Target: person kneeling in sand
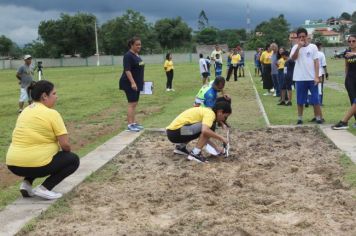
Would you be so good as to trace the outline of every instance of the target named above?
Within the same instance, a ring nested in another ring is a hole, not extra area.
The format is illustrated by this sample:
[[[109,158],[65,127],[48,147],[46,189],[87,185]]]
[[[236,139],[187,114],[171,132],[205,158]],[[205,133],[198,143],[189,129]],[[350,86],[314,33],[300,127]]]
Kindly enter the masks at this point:
[[[215,104],[213,108],[198,107],[194,107],[187,110],[178,115],[166,129],[167,136],[170,141],[176,145],[174,153],[184,155],[188,155],[187,158],[198,162],[206,162],[206,158],[201,153],[202,148],[207,144],[209,144],[219,152],[223,154],[224,149],[215,145],[214,143],[210,142],[210,138],[216,139],[228,145],[228,140],[222,136],[214,132],[217,123],[221,122],[225,122],[228,117],[232,112],[230,103],[226,101],[220,101]],[[198,137],[198,142],[192,151],[188,152],[186,145],[191,141],[197,139]]]

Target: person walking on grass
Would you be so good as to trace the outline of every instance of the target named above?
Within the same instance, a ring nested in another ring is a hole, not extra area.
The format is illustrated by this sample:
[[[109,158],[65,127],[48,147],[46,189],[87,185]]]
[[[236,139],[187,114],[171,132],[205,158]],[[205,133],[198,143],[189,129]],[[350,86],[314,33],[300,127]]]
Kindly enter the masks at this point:
[[[229,68],[227,76],[226,81],[229,81],[232,73],[233,71],[234,77],[234,81],[237,81],[238,79],[237,70],[238,72],[239,63],[241,59],[241,57],[238,53],[236,48],[232,50],[234,51],[233,52],[231,56],[231,66]]]
[[[244,68],[245,64],[245,54],[243,49],[241,48],[243,47],[237,46],[236,49],[237,49],[237,53],[239,54],[241,59],[240,60],[238,64],[238,71],[239,77],[245,77],[245,72]]]
[[[310,101],[314,108],[314,117],[312,120],[319,124],[323,123],[322,117],[322,113],[320,105],[318,88],[319,78],[319,66],[318,51],[317,46],[308,42],[308,35],[307,30],[303,28],[299,28],[297,31],[298,43],[294,45],[290,53],[291,57],[295,62],[295,66],[293,75],[293,79],[296,83],[297,106],[298,108],[298,117],[297,124],[299,125],[303,124],[303,106],[307,100],[308,92],[309,90],[311,94]]]
[[[345,56],[345,85],[351,104],[351,106],[347,112],[343,119],[333,126],[332,125],[332,129],[339,130],[348,128],[348,121],[352,118],[350,117],[354,116],[356,121],[356,34],[351,34],[348,38],[349,49],[346,51]],[[356,123],[352,126],[356,127]]]
[[[203,85],[208,84],[209,80],[209,74],[206,60],[203,56],[203,54],[199,54],[200,59],[199,60],[199,67],[202,80]]]
[[[32,59],[31,55],[25,55],[24,58],[24,64],[22,65],[18,68],[16,76],[19,81],[20,86],[20,90],[19,107],[18,113],[22,112],[24,107],[24,103],[27,101],[30,105],[31,103],[31,97],[28,90],[30,86],[33,81],[34,72],[34,68],[32,65]]]
[[[188,160],[192,160],[198,162],[207,162],[207,160],[201,153],[202,148],[207,144],[209,144],[217,150],[218,152],[223,153],[224,151],[223,147],[219,147],[210,141],[213,139],[220,141],[225,144],[228,144],[228,140],[224,137],[214,132],[217,123],[225,122],[231,113],[232,112],[230,103],[226,101],[220,101],[215,104],[213,108],[199,107],[194,107],[186,110],[176,117],[166,129],[167,137],[172,143],[176,144],[174,152],[175,154],[186,155]],[[188,143],[195,139],[199,139],[193,150],[189,152],[186,147]]]
[[[38,196],[42,198],[51,200],[62,197],[62,193],[57,193],[51,190],[64,179],[76,171],[79,166],[79,159],[77,155],[71,152],[71,147],[67,130],[60,114],[54,109],[57,99],[57,94],[56,90],[51,82],[45,80],[41,80],[34,85],[31,94],[34,102],[23,110],[17,120],[12,136],[12,140],[6,156],[6,164],[9,170],[16,175],[24,177],[24,179],[20,186],[20,191],[23,197],[27,197]],[[33,181],[37,178],[45,177],[48,176],[41,185],[32,190]]]
[[[128,43],[129,51],[124,55],[123,60],[123,65],[124,69],[119,82],[119,88],[125,92],[127,99],[128,103],[127,116],[128,127],[128,131],[138,132],[144,128],[136,122],[135,117],[136,109],[139,99],[140,95],[140,91],[143,90],[144,80],[144,63],[139,55],[141,48],[141,40],[137,37],[133,37]]]
[[[262,71],[263,89],[267,89],[267,92],[263,94],[264,96],[271,95],[272,95],[274,91],[273,87],[273,83],[271,73],[271,58],[273,53],[271,49],[269,44],[267,45],[266,46],[265,51],[263,51],[261,55],[260,60],[262,67]]]
[[[261,72],[262,74],[261,67],[260,58],[262,50],[260,49],[262,48],[258,48],[256,51],[255,55],[254,53],[254,58],[255,72],[255,76],[260,76]]]
[[[164,69],[166,73],[167,80],[166,85],[166,91],[174,91],[172,84],[174,73],[173,71],[174,69],[172,58],[172,54],[171,53],[167,53],[166,55],[166,59],[164,63]]]

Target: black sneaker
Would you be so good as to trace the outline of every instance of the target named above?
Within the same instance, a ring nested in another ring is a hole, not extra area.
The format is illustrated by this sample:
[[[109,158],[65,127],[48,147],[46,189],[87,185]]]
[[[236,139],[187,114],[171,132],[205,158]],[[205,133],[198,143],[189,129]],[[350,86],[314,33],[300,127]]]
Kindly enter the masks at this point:
[[[303,121],[302,120],[298,120],[297,123],[297,125],[302,125],[303,123]]]
[[[291,103],[290,101],[285,104],[287,106],[292,106],[292,101]]]
[[[187,158],[189,159],[187,160],[193,160],[200,163],[204,162],[208,162],[206,158],[200,153],[198,154],[194,154],[193,151],[191,151]]]
[[[180,147],[177,145],[174,150],[175,155],[176,154],[183,155],[189,155],[189,151],[187,150],[186,146],[182,147]]]
[[[325,122],[325,120],[323,117],[321,120],[317,120],[314,116],[314,118],[309,121],[312,122],[316,122],[317,124],[321,124]]]
[[[348,129],[348,124],[347,122],[339,121],[337,124],[332,126],[332,129],[337,130],[343,130]]]
[[[282,101],[277,104],[278,105],[286,105],[285,101]]]

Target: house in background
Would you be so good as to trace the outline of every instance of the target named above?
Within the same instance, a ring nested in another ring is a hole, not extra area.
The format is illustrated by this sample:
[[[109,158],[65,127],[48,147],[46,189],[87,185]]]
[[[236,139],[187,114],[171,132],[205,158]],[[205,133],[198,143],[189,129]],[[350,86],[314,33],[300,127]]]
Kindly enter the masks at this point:
[[[328,30],[332,30],[332,28],[328,26],[328,24],[319,20],[305,20],[305,23],[302,25],[300,26],[306,29],[308,33],[308,35],[312,35],[314,33],[315,29],[322,28],[327,28]]]
[[[332,43],[333,44],[338,43],[342,43],[343,41],[343,39],[340,33],[330,30],[329,30],[326,28],[317,28],[319,29],[315,29],[313,35],[318,34],[325,38],[328,43]]]

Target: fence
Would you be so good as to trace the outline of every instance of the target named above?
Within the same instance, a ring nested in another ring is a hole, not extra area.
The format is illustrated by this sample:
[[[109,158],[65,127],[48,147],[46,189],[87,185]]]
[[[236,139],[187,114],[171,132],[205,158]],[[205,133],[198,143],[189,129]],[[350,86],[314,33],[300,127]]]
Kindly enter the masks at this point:
[[[34,65],[38,61],[42,61],[42,63],[45,68],[52,67],[67,67],[90,66],[97,66],[97,56],[92,56],[87,58],[62,58],[58,59],[44,58],[34,58],[33,61]],[[199,58],[199,55],[195,53],[186,53],[184,54],[173,54],[173,59],[174,63],[185,63],[198,62]],[[115,65],[122,65],[123,60],[123,56],[100,56],[100,65],[104,66]],[[165,54],[155,54],[153,55],[143,55],[141,56],[145,64],[162,64],[165,59]],[[23,64],[23,60],[0,60],[0,69],[16,69]],[[322,48],[327,58],[331,58],[334,54],[335,50],[340,51],[345,50],[345,47],[331,47],[327,48]],[[245,51],[245,61],[252,61],[255,53],[254,51]]]

